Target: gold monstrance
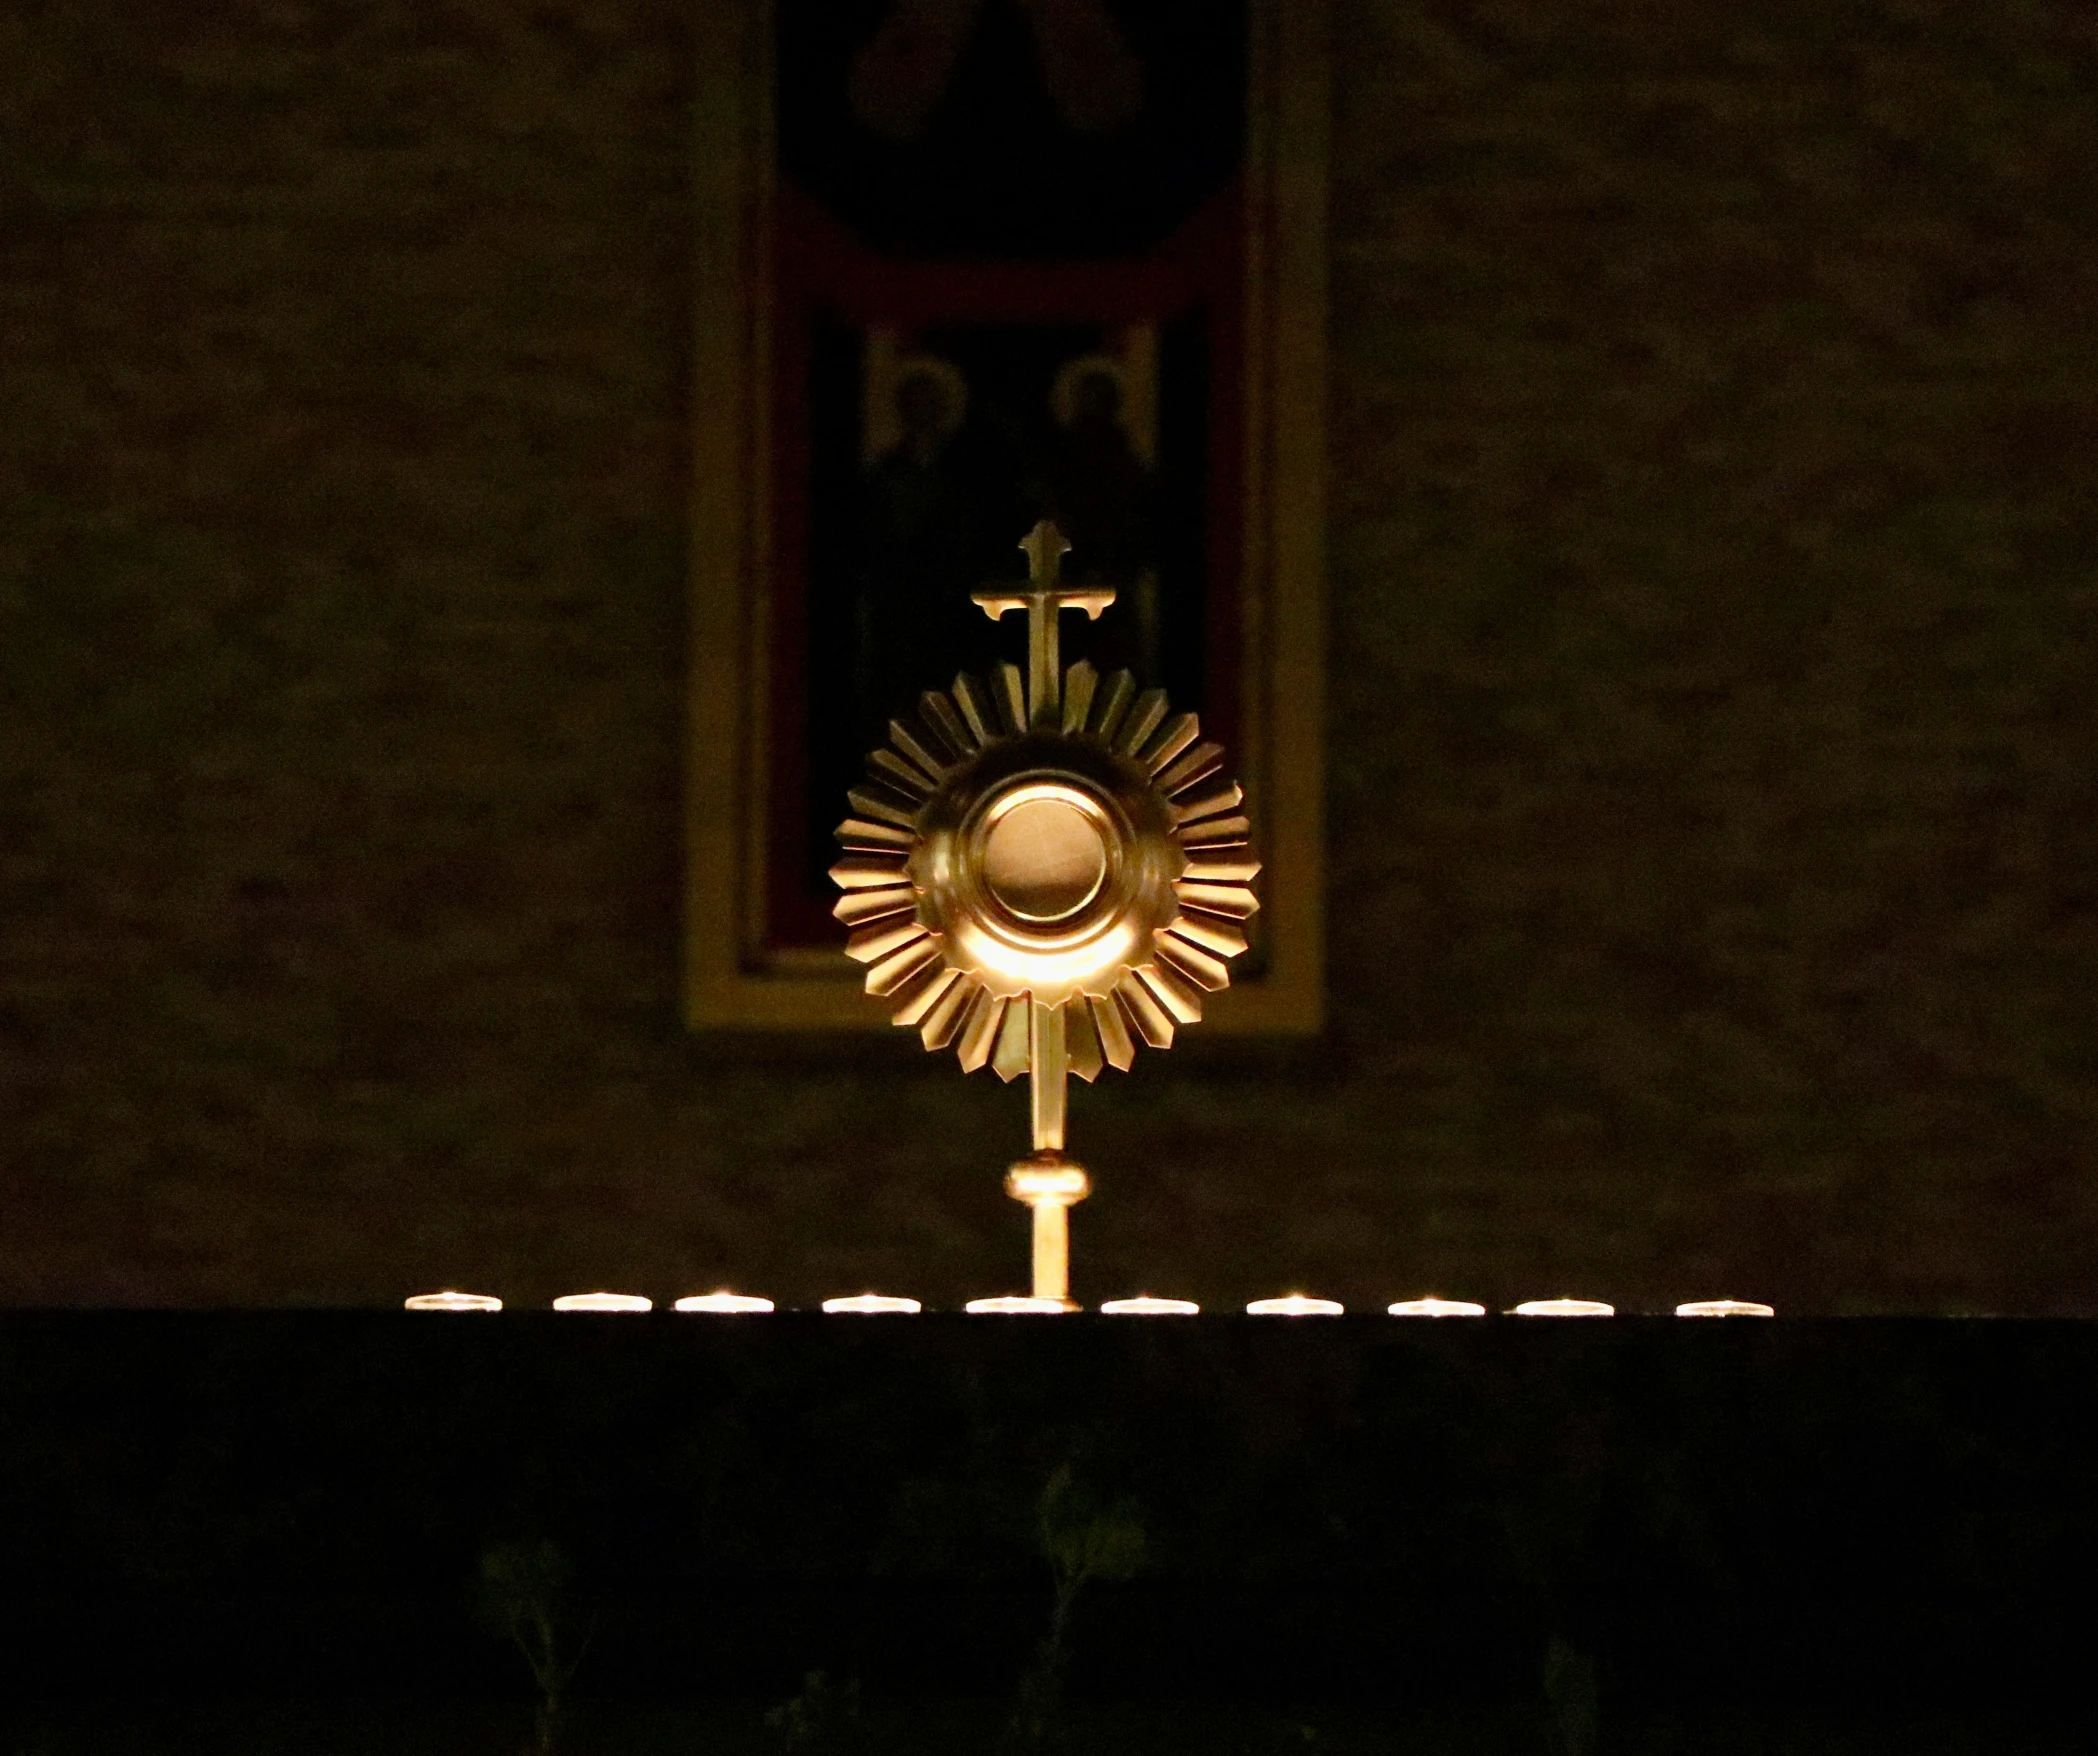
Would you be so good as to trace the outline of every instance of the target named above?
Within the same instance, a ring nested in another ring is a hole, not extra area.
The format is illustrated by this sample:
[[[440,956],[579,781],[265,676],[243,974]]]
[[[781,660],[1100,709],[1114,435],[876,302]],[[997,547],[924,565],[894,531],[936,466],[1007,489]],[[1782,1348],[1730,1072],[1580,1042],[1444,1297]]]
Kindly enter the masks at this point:
[[[891,1003],[894,1024],[918,1028],[929,1052],[956,1045],[964,1072],[989,1064],[1006,1080],[1031,1072],[1033,1155],[1010,1167],[1006,1191],[1033,1209],[1033,1301],[1069,1309],[1067,1209],[1090,1191],[1084,1168],[1064,1156],[1067,1072],[1091,1082],[1106,1063],[1127,1071],[1137,1042],[1170,1048],[1176,1027],[1201,1018],[1201,993],[1228,986],[1227,960],[1248,948],[1241,923],[1257,909],[1241,787],[1218,776],[1223,750],[1199,738],[1195,714],[1170,715],[1163,690],[1138,691],[1126,670],[1101,683],[1089,661],[1059,666],[1059,613],[1077,607],[1094,619],[1115,600],[1112,590],[1062,586],[1059,562],[1071,545],[1046,521],[1021,541],[1031,566],[1028,586],[973,594],[993,621],[1020,607],[1028,612],[1029,672],[1000,664],[987,685],[968,674],[921,697],[919,724],[890,721],[890,743],[870,754],[870,783],[847,794],[855,813],[834,832],[847,851],[830,874],[845,893],[833,912],[853,929],[847,953],[869,966],[865,990]]]

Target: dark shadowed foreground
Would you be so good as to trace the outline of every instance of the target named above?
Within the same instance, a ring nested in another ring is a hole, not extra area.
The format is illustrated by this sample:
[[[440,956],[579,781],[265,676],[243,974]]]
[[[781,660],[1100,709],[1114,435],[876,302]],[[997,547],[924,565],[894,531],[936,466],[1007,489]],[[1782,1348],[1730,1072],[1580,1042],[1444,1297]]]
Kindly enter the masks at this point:
[[[502,1709],[297,1702],[142,1713],[104,1707],[23,1715],[7,1756],[514,1756],[528,1716]],[[1074,1713],[1071,1747],[1087,1756],[1442,1756],[1545,1756],[1552,1749],[1534,1716],[1489,1708],[1416,1713],[1318,1705],[1256,1710],[1186,1703],[1085,1708]],[[1639,1715],[1611,1727],[1610,1756],[1973,1756],[2086,1756],[2089,1734],[2006,1715],[1849,1716],[1745,1712]],[[787,1749],[753,1706],[622,1708],[592,1705],[577,1714],[567,1756],[779,1756]],[[995,1703],[917,1702],[870,1705],[852,1743],[832,1746],[864,1756],[982,1756],[995,1745],[1000,1715]]]
[[[2088,1720],[2089,1617],[2076,1609],[2098,1553],[2088,1462],[2098,1424],[2098,1328],[2048,1323],[1266,1320],[50,1315],[0,1319],[0,1639],[19,1751],[515,1749],[535,1735],[533,1653],[561,1658],[559,1750],[1281,1750],[1630,1751],[1955,1749],[1978,1726],[1997,1748],[2050,1750]]]

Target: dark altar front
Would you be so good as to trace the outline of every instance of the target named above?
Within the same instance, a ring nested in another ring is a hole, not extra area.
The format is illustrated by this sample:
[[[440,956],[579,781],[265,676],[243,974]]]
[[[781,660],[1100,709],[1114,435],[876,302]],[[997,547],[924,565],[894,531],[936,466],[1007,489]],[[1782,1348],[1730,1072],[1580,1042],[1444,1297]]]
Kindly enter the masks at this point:
[[[1048,1614],[1033,1514],[1045,1480],[1062,1466],[1141,1518],[1148,1560],[1133,1579],[1093,1586],[1074,1615],[1070,1691],[1078,1701],[1522,1704],[1552,1643],[1592,1658],[1606,1717],[1737,1704],[1870,1716],[1926,1708],[2068,1725],[2088,1716],[2089,1582],[2098,1554],[2098,1326],[2012,1321],[1336,1320],[315,1314],[15,1314],[0,1320],[0,1619],[13,1699],[496,1698],[519,1690],[515,1661],[469,1613],[476,1558],[493,1542],[558,1543],[594,1632],[576,1689],[596,1699],[781,1698],[815,1668],[889,1699],[1004,1695]]]

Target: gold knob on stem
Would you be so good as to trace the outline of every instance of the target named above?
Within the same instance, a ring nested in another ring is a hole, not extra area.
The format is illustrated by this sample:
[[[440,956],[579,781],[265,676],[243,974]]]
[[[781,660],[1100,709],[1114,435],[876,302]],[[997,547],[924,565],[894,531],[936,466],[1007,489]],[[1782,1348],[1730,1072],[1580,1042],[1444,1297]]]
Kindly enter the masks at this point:
[[[1090,1193],[1090,1183],[1084,1168],[1054,1152],[1040,1152],[1009,1167],[1005,1188],[1010,1197],[1027,1205],[1032,1212],[1032,1296],[1039,1300],[1055,1300],[1069,1309],[1076,1309],[1069,1296],[1068,1209]]]

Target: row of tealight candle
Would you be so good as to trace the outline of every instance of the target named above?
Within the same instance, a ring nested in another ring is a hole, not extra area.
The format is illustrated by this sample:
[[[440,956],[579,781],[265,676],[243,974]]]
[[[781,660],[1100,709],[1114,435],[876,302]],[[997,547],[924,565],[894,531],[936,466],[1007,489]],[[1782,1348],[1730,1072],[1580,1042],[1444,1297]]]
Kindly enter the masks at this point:
[[[773,1301],[760,1297],[721,1291],[677,1299],[675,1312],[731,1315],[773,1313]],[[553,1310],[567,1312],[635,1313],[653,1310],[652,1301],[644,1296],[601,1291],[569,1295],[553,1300]],[[1337,1301],[1293,1293],[1249,1303],[1244,1309],[1249,1316],[1343,1316],[1346,1308]],[[825,1300],[820,1308],[827,1314],[918,1314],[923,1308],[919,1300],[869,1293]],[[1488,1309],[1479,1303],[1426,1296],[1387,1305],[1387,1315],[1405,1318],[1484,1317]],[[1519,1303],[1505,1314],[1528,1317],[1608,1318],[1616,1314],[1614,1306],[1596,1301],[1560,1298]],[[501,1298],[449,1290],[412,1296],[404,1304],[411,1311],[493,1312],[502,1309]],[[1102,1303],[1099,1314],[1122,1316],[1194,1316],[1201,1308],[1191,1301],[1142,1295]],[[1063,1314],[1071,1308],[1057,1301],[1020,1295],[969,1301],[964,1310],[977,1315]],[[1772,1317],[1772,1306],[1750,1301],[1720,1299],[1688,1302],[1673,1307],[1676,1317]]]

